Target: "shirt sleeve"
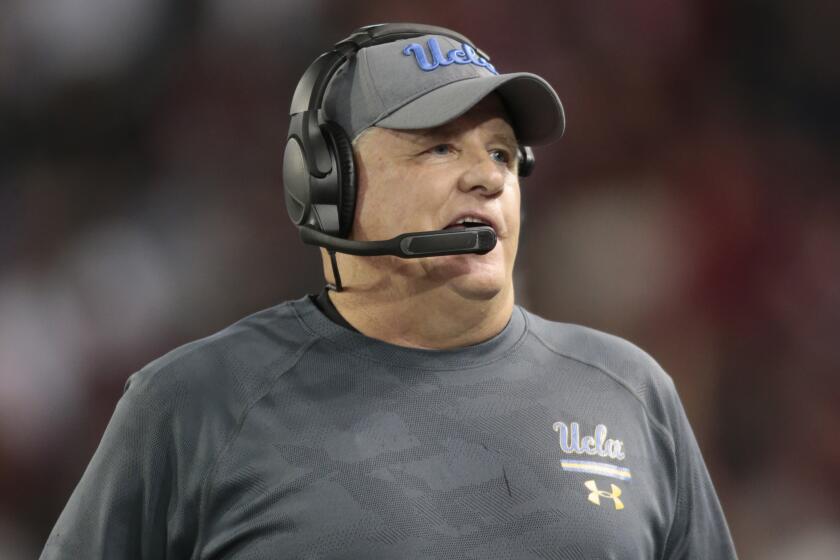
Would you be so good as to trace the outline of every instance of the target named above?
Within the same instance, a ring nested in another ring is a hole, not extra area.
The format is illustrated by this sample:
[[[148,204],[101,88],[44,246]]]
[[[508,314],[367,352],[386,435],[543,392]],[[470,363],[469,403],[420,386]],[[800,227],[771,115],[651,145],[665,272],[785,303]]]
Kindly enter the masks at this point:
[[[147,393],[133,386],[130,378],[97,449],[50,535],[41,556],[41,560],[68,559],[149,559],[166,557],[166,523],[171,485],[169,458],[170,440],[166,411],[160,403],[151,402]]]
[[[674,386],[669,377],[669,397],[666,406],[671,417],[676,459],[676,501],[675,514],[666,544],[664,560],[701,560],[705,559],[728,560],[737,558],[732,539],[720,504],[696,440]]]

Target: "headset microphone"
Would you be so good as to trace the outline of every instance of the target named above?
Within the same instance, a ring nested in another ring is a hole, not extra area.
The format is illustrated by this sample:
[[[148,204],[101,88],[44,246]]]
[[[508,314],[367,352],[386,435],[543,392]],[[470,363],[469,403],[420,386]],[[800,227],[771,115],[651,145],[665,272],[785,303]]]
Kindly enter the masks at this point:
[[[405,258],[415,258],[463,254],[485,254],[494,248],[497,240],[495,232],[490,226],[474,226],[468,227],[460,226],[443,230],[405,233],[389,240],[377,241],[356,241],[332,236],[308,226],[302,226],[300,230],[300,236],[303,243],[325,247],[331,251],[363,256],[389,255]]]

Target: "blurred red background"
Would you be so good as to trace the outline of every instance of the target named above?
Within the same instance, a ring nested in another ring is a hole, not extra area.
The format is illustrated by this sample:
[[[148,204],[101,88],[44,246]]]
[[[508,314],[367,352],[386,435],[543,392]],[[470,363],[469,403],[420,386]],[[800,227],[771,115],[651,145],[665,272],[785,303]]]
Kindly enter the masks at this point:
[[[312,59],[360,24],[413,20],[457,29],[490,53],[499,71],[532,71],[550,80],[564,102],[568,121],[566,136],[556,145],[537,149],[537,172],[523,184],[527,212],[518,262],[517,301],[547,319],[580,323],[626,337],[651,353],[675,379],[721,498],[741,558],[817,560],[840,556],[840,442],[840,193],[837,188],[840,129],[839,3],[822,0],[526,2],[351,2],[300,0],[64,0],[8,0],[0,4],[0,558],[35,558],[95,448],[128,376],[153,358],[187,341],[204,336],[253,311],[321,289],[319,252],[301,245],[283,207],[280,177],[289,102],[298,78]]]

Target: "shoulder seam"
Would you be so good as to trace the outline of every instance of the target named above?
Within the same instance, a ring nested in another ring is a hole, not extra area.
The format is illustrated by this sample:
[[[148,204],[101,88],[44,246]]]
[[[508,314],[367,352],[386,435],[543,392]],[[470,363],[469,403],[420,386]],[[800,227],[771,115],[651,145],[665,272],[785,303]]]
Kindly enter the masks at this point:
[[[295,317],[297,321],[304,330],[311,335],[315,337],[321,337],[321,335],[308,326],[303,319],[301,314],[296,305],[290,305],[291,310]]]
[[[312,337],[299,348],[285,368],[277,374],[275,379],[258,397],[253,399],[245,408],[238,419],[235,427],[230,434],[205,475],[201,483],[201,491],[198,508],[198,528],[192,558],[198,559],[204,544],[205,516],[204,509],[207,503],[210,484],[214,477],[221,460],[238,436],[248,416],[253,408],[284,375],[296,365],[318,339]]]
[[[533,330],[529,332],[548,350],[557,355],[590,367],[602,373],[611,379],[629,393],[633,398],[639,402],[643,411],[653,427],[665,438],[668,443],[672,453],[675,455],[676,449],[673,437],[665,426],[655,418],[651,414],[646,404],[632,389],[627,383],[612,372],[598,365],[555,349]]]

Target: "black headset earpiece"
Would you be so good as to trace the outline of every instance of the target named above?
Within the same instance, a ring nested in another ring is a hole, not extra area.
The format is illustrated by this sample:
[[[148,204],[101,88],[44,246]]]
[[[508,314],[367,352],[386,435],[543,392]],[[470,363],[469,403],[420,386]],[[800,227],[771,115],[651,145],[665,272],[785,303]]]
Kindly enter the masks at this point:
[[[290,110],[290,123],[284,155],[283,168],[284,196],[289,217],[299,227],[309,227],[330,235],[346,238],[352,227],[356,197],[356,178],[351,139],[337,123],[325,119],[322,108],[325,93],[330,81],[343,63],[351,59],[361,48],[429,34],[443,35],[473,45],[469,39],[454,31],[436,26],[400,23],[396,24],[378,24],[360,28],[334,46],[332,50],[319,56],[307,69],[296,87]],[[534,168],[534,153],[526,146],[521,146],[519,152],[519,175],[526,178]],[[476,48],[477,52],[489,61],[489,56]]]
[[[349,235],[354,216],[356,199],[356,186],[355,163],[352,143],[344,129],[335,122],[327,121],[322,126],[325,136],[331,143],[331,147],[334,151],[338,169],[338,192],[339,224],[337,236],[345,238]]]
[[[520,145],[519,150],[518,175],[521,177],[528,177],[533,172],[535,165],[535,157],[532,148],[528,146]]]

